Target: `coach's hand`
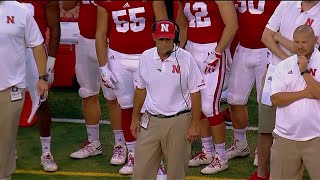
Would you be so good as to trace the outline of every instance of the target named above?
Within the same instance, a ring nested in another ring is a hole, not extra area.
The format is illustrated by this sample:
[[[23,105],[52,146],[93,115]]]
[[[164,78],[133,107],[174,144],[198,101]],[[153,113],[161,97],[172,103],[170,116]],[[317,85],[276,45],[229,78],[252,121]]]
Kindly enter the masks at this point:
[[[42,99],[46,99],[48,95],[48,82],[45,81],[41,79],[39,79],[37,85],[37,89],[38,93],[41,98]]]
[[[214,72],[215,69],[217,65],[221,60],[222,56],[220,53],[214,52],[209,55],[208,56],[204,63],[206,63],[206,65],[204,69],[204,73],[207,74]]]
[[[101,67],[100,68],[101,72],[101,76],[103,84],[108,88],[115,88],[115,83],[117,83],[117,80],[113,74],[109,69],[107,63],[105,66]]]
[[[191,124],[187,131],[187,140],[191,143],[192,143],[198,139],[200,131],[199,125],[195,125]]]
[[[299,67],[300,72],[305,71],[303,70],[307,70],[307,67],[309,62],[307,58],[306,59],[305,55],[302,54],[301,56],[299,53],[299,49],[298,52],[298,59],[297,63]]]
[[[316,97],[312,95],[311,90],[310,92],[310,87],[308,86],[303,90],[301,91],[304,93],[304,97],[310,99],[316,99]]]
[[[137,139],[140,132],[140,127],[139,118],[133,118],[131,124],[130,129],[133,136]]]

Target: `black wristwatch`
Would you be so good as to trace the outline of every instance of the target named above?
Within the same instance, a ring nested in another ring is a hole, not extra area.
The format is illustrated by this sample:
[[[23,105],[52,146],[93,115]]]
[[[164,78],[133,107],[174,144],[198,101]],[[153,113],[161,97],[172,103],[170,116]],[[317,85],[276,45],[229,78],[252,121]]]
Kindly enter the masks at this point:
[[[310,73],[310,70],[307,69],[303,71],[302,70],[301,75],[307,74],[305,73]]]
[[[42,76],[39,76],[39,81],[40,79],[46,81],[47,83],[48,79],[48,74],[46,74]]]

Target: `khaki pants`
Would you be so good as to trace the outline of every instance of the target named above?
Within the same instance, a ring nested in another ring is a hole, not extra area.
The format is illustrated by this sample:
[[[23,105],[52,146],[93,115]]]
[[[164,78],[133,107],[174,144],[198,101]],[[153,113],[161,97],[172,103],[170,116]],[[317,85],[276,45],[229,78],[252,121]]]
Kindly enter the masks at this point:
[[[5,178],[0,178],[0,180],[11,180],[11,176],[9,176]]]
[[[16,138],[19,125],[20,115],[22,110],[24,99],[24,90],[22,91],[23,99],[21,100],[11,102],[11,95],[10,97],[11,88],[0,92],[0,179],[9,177],[14,171],[16,167],[15,151],[16,147]]]
[[[262,92],[264,87],[266,75],[266,70],[262,78],[261,85],[261,90],[259,93],[259,97],[260,101],[259,104],[259,108],[258,115],[259,113],[258,122],[258,132],[261,133],[266,133],[271,134],[273,131],[275,127],[276,111],[276,106],[271,106],[265,105],[261,103]]]
[[[135,153],[135,158],[134,171],[132,179],[139,180],[155,179],[157,174],[161,159],[164,157],[167,164],[167,180],[180,180],[184,179],[187,172],[188,162],[191,156],[191,146],[190,142],[186,138],[187,130],[191,122],[191,118],[190,113],[186,113],[179,116],[172,118],[158,118],[151,116],[147,130],[141,128],[140,134],[137,140],[136,148]]]
[[[283,138],[273,133],[274,138],[274,142],[271,148],[271,161],[270,165],[271,171],[271,179],[274,180],[283,179],[298,180],[302,179],[304,169],[304,165],[309,173],[311,179],[318,180],[320,179],[320,173],[319,169],[320,165],[320,158],[319,154],[320,150],[320,137],[315,138],[308,141],[295,141]]]

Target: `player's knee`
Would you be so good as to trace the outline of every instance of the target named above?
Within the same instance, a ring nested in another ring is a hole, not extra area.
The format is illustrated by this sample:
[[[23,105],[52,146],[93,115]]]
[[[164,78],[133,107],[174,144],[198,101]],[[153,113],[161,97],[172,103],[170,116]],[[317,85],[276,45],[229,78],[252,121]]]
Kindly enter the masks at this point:
[[[117,103],[117,99],[113,99],[115,100],[107,100],[107,105],[109,109],[112,109],[120,107],[119,106],[118,101]]]
[[[201,111],[200,119],[203,120],[207,118],[207,116],[202,112]]]
[[[203,102],[202,103],[202,113],[207,117],[209,117],[213,115],[213,104],[208,102],[209,103]]]
[[[99,92],[95,92],[91,90],[84,88],[81,87],[79,90],[79,92],[78,92],[80,97],[82,98],[86,98],[97,95],[98,93],[99,95]]]
[[[132,108],[133,106],[133,97],[131,96],[127,96],[125,97],[120,97],[117,99],[119,104],[121,108],[121,109],[125,109]]]
[[[219,114],[218,114],[214,116],[208,118],[208,123],[209,121],[210,126],[216,126],[221,124],[224,123],[224,119],[221,113]]]
[[[228,96],[227,100],[228,104],[235,105],[245,105],[247,103],[248,99],[246,97],[242,97],[233,93],[230,93],[230,90]]]
[[[110,88],[102,88],[103,94],[105,99],[106,99],[111,102],[115,101],[116,102],[117,102],[116,98],[117,99],[112,89]]]

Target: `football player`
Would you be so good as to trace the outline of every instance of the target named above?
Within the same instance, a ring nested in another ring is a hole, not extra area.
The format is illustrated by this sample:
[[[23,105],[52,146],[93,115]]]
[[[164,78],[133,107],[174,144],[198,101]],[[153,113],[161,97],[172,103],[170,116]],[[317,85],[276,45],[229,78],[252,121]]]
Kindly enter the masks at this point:
[[[192,54],[196,61],[198,66],[202,72],[207,87],[201,91],[203,119],[208,118],[200,123],[200,134],[203,147],[202,151],[189,161],[189,166],[198,166],[204,164],[210,164],[200,171],[204,174],[213,174],[224,170],[228,168],[228,160],[225,148],[225,128],[224,117],[220,110],[220,101],[226,70],[226,51],[233,39],[238,29],[237,18],[233,2],[229,1],[198,1],[180,0],[177,18],[177,22],[181,27],[181,40],[182,46],[186,43],[186,50]],[[213,148],[212,139],[212,135],[215,148]]]
[[[27,8],[34,17],[44,39],[46,39],[46,33],[48,28],[50,32],[49,43],[46,47],[47,47],[47,75],[48,75],[47,79],[49,86],[54,80],[54,68],[57,51],[60,41],[60,12],[59,5],[58,1],[37,1],[21,0],[20,2],[27,7]],[[41,165],[43,166],[43,170],[49,172],[56,171],[58,168],[57,164],[54,162],[50,147],[51,143],[51,135],[50,131],[51,123],[51,115],[50,110],[48,104],[48,100],[44,100],[41,104],[36,114],[38,118],[38,122],[40,133],[40,139],[42,147]],[[36,90],[35,86],[38,79],[38,75],[36,70],[34,70],[35,65],[30,64],[34,62],[32,54],[28,60],[27,58],[26,75],[26,80],[29,91]],[[31,94],[35,92],[30,92]]]
[[[136,139],[131,133],[130,128],[132,117],[134,90],[134,78],[137,74],[137,67],[138,69],[140,55],[146,50],[155,46],[152,36],[152,24],[158,20],[167,19],[166,7],[164,1],[151,1],[142,0],[138,1],[95,1],[99,5],[98,10],[96,38],[96,47],[102,79],[105,86],[113,89],[121,109],[121,123],[128,151],[128,163],[118,172],[121,174],[133,174],[134,155]],[[107,38],[106,34],[108,34],[109,41],[107,44]],[[108,47],[108,53],[106,50]]]
[[[76,76],[80,86],[79,94],[82,99],[82,110],[86,124],[88,140],[82,148],[70,155],[71,158],[82,159],[88,157],[102,154],[102,147],[99,136],[99,122],[101,114],[99,102],[98,98],[101,86],[103,91],[104,97],[106,98],[109,111],[111,125],[113,129],[115,142],[114,145],[113,155],[109,163],[115,165],[120,165],[125,163],[127,153],[123,133],[121,129],[121,117],[120,108],[112,89],[101,85],[99,67],[95,47],[95,38],[97,19],[97,6],[94,2],[89,0],[83,1],[75,0],[77,1],[63,1],[63,10],[69,10],[75,7],[79,2],[80,4],[78,22],[80,33],[76,47]]]

